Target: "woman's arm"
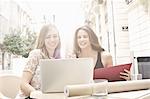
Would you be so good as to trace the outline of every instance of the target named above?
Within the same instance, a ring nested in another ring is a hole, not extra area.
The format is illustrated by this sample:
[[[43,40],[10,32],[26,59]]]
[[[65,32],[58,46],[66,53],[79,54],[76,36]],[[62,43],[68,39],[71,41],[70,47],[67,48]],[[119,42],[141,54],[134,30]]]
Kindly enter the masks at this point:
[[[32,78],[32,73],[27,71],[24,71],[23,74],[21,81],[21,83],[20,87],[22,91],[26,96],[30,96],[30,94],[32,91],[36,91],[35,90],[30,84],[30,82]]]
[[[102,52],[101,53],[101,60],[104,67],[109,67],[113,65],[112,57],[110,53],[105,51],[104,51]]]
[[[112,58],[111,54],[105,51],[101,53],[101,59],[104,67],[111,67],[113,64]],[[120,72],[120,77],[126,80],[130,80],[131,78],[130,74],[131,75],[130,73],[131,72],[125,69],[124,72]]]

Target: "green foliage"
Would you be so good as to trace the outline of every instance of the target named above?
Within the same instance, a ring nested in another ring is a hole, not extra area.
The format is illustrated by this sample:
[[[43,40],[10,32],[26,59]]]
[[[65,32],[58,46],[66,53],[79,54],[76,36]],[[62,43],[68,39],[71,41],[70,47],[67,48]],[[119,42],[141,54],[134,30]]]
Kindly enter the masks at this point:
[[[10,35],[6,35],[4,39],[4,42],[3,42],[5,46],[7,51],[14,54],[21,55],[23,50],[24,45],[25,46],[23,42],[24,42],[20,36],[21,35],[17,35],[11,34]]]
[[[25,57],[27,57],[29,52],[29,51],[33,49],[33,45],[35,40],[35,35],[31,35],[21,36],[21,34],[19,33],[15,33],[17,34],[13,34],[5,35],[4,42],[3,43],[5,46],[6,51],[16,55],[21,55]]]
[[[150,6],[150,1],[148,0],[138,0],[139,4],[143,6],[144,7],[147,12],[148,10],[148,6]]]
[[[29,52],[33,49],[34,49],[34,46],[36,38],[36,33],[28,33],[30,34],[26,35],[26,39],[24,41],[25,45],[25,49],[24,47],[25,51],[24,50],[22,56],[24,57],[28,57]]]

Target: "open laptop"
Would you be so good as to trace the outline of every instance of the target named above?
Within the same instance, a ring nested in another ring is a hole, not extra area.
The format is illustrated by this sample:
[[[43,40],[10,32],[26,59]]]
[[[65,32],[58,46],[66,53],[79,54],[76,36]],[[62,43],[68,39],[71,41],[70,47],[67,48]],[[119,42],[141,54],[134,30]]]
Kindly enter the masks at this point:
[[[44,59],[40,60],[40,64],[41,74],[40,72],[41,78],[41,85],[42,91],[43,93],[54,92],[63,92],[66,85],[81,84],[85,84],[89,83],[93,81],[93,70],[94,68],[93,63],[93,59],[89,58],[74,58],[70,59]]]

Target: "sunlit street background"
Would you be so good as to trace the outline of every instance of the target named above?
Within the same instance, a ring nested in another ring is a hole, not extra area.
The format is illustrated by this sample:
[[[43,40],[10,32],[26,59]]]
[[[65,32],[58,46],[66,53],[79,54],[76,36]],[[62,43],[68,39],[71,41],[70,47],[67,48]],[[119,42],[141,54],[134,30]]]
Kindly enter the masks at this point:
[[[62,46],[61,50],[62,54],[61,56],[65,59],[66,54],[72,51],[73,40],[73,36],[75,31],[78,27],[86,24],[90,26],[95,32],[99,39],[100,44],[106,51],[110,52],[113,57],[113,61],[114,65],[117,64],[121,64],[126,63],[133,62],[133,72],[137,72],[137,62],[136,57],[149,57],[150,55],[150,1],[148,0],[0,0],[0,61],[0,70],[12,70],[20,75],[21,74],[29,52],[34,48],[35,40],[36,37],[39,32],[42,25],[51,23],[57,25],[61,38]]]

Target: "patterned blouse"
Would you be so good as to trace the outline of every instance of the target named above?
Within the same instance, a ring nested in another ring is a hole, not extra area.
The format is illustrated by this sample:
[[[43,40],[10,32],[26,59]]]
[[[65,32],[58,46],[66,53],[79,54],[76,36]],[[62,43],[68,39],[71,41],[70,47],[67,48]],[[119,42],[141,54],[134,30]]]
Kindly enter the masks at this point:
[[[33,77],[30,83],[32,87],[36,89],[36,90],[40,90],[41,89],[41,85],[40,80],[41,82],[40,77],[40,71],[39,60],[42,59],[43,59],[43,55],[40,49],[36,49],[32,51],[31,51],[28,58],[27,65],[26,63],[25,67],[23,71],[26,71],[32,73]]]
[[[41,82],[40,75],[40,71],[39,60],[44,58],[42,51],[39,49],[34,49],[36,50],[32,50],[29,55],[27,62],[23,71],[25,72],[29,72],[32,73],[33,77],[31,80],[30,85],[37,90],[41,90],[41,84],[40,80]],[[18,94],[16,98],[17,99],[22,99],[26,97],[20,90],[19,96]]]

